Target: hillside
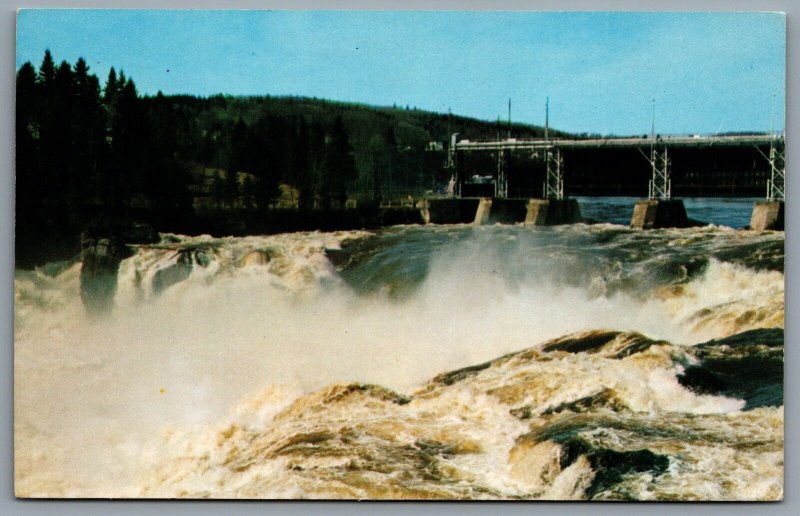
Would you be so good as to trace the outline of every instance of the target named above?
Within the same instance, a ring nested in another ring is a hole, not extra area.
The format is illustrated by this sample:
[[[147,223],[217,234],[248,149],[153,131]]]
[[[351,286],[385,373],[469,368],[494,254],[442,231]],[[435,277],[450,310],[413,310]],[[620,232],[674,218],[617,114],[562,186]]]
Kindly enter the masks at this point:
[[[311,146],[309,129],[316,128],[327,136],[337,118],[341,119],[353,156],[356,171],[347,189],[349,196],[391,196],[415,194],[436,188],[447,179],[442,177],[442,167],[450,133],[457,132],[473,138],[492,138],[508,132],[508,122],[489,122],[461,116],[431,112],[405,107],[383,107],[303,97],[238,97],[219,95],[206,98],[158,95],[142,99],[153,108],[166,104],[179,119],[185,147],[178,150],[184,160],[222,169],[229,168],[228,147],[236,146],[234,128],[239,121],[247,128],[268,136],[272,142],[278,142],[291,155],[291,148],[307,148]],[[284,167],[279,174],[282,182],[301,189],[302,179],[294,175],[290,164],[281,164],[284,156],[273,156],[273,164]],[[531,137],[544,135],[541,127],[512,123],[511,134],[517,137]],[[196,143],[204,140],[207,151],[204,156]],[[565,134],[553,130],[554,135]]]

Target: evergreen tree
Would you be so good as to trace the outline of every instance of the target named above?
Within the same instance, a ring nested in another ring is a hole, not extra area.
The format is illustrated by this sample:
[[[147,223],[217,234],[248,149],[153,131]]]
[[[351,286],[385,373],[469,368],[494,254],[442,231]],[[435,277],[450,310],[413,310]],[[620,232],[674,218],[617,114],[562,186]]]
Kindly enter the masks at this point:
[[[224,182],[222,187],[223,189],[223,196],[225,200],[230,208],[235,208],[240,193],[239,182],[239,174],[233,163],[232,163],[226,172]]]
[[[100,92],[99,83],[96,76],[89,74],[89,68],[81,57],[74,66],[74,92],[71,151],[75,171],[75,175],[72,186],[81,197],[97,197],[99,186],[98,170],[99,150],[103,140],[104,122],[100,108]]]
[[[239,181],[239,177],[238,172],[243,170],[246,164],[246,149],[248,133],[248,128],[240,117],[234,126],[230,136],[230,151],[228,161],[227,173],[225,177],[224,192],[224,196],[230,207],[234,207],[240,194]]]
[[[131,204],[135,194],[141,194],[144,188],[143,167],[149,132],[146,119],[133,81],[125,79],[121,72],[118,86],[124,79],[124,85],[118,93],[117,104],[112,123],[112,142],[110,166],[110,172],[112,187],[112,202],[118,205],[127,206]]]
[[[118,92],[117,87],[117,77],[116,72],[113,66],[110,69],[106,84],[104,88],[104,100],[109,107],[113,102],[116,97]]]
[[[224,179],[222,175],[217,171],[213,178],[211,195],[214,202],[214,207],[219,208],[223,206],[225,197],[224,193],[225,191]]]
[[[37,78],[39,94],[38,113],[41,140],[40,151],[47,159],[42,159],[39,171],[39,179],[42,184],[42,202],[52,203],[59,189],[57,185],[56,170],[56,163],[59,153],[60,140],[57,127],[58,117],[56,111],[56,70],[50,51],[46,50]],[[52,219],[57,220],[58,216]]]
[[[311,129],[306,122],[304,118],[301,118],[297,134],[297,140],[298,152],[296,153],[295,172],[297,179],[295,184],[298,190],[298,196],[297,203],[299,208],[305,211],[313,207],[314,189],[313,174],[312,165],[313,161],[312,140],[312,134]]]
[[[393,179],[397,177],[394,174],[398,160],[398,154],[397,141],[393,127],[390,126],[387,131],[385,136],[387,155],[387,171],[388,183],[387,192],[391,201],[391,198],[394,192],[394,186]]]
[[[386,144],[383,137],[375,133],[370,139],[368,143],[370,153],[369,168],[370,166],[369,183],[369,189],[372,193],[372,198],[376,200],[382,200],[385,187],[383,183],[386,169],[387,169],[386,150]]]
[[[45,53],[45,54],[39,70],[38,79],[45,97],[50,97],[54,86],[55,76],[55,66],[49,48]]]
[[[39,112],[36,70],[29,61],[19,68],[16,79],[16,187],[16,207],[17,247],[31,245],[28,241],[35,241],[37,235],[41,233],[43,224],[41,205],[43,194],[42,189],[43,185],[39,172]]]
[[[32,64],[28,61],[23,64],[17,72],[16,81],[17,113],[29,118],[33,118],[35,111],[33,108],[36,97],[36,88],[37,74]]]
[[[255,204],[256,194],[256,187],[255,182],[252,176],[248,174],[245,178],[242,185],[242,204],[245,209],[252,209]]]
[[[314,123],[309,127],[308,150],[309,159],[308,176],[305,195],[301,188],[301,198],[305,198],[304,206],[310,208],[318,207],[317,202],[318,197],[322,203],[323,181],[325,162],[326,137],[324,127],[319,123]]]
[[[357,175],[352,147],[349,141],[348,135],[341,116],[336,116],[327,146],[326,159],[325,179],[323,187],[323,195],[326,208],[330,208],[333,199],[343,206],[347,199],[347,191],[349,183],[356,179]]]
[[[112,137],[112,129],[113,121],[116,111],[117,100],[119,93],[117,81],[117,75],[114,67],[111,67],[103,90],[103,96],[102,103],[104,111],[106,129],[107,131],[107,137],[110,141]]]
[[[72,140],[74,125],[74,86],[72,69],[68,62],[62,61],[56,71],[54,82],[54,95],[50,113],[51,120],[49,124],[52,130],[48,144],[49,154],[47,158],[49,173],[52,201],[57,210],[60,221],[64,224],[70,223],[77,224],[79,216],[78,211],[78,193],[75,180],[77,175],[74,166]]]

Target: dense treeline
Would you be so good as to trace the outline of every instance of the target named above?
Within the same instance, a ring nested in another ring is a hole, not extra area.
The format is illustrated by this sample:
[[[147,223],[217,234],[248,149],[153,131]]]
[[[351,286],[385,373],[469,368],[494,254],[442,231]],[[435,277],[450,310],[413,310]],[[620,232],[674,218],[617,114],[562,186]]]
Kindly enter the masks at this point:
[[[150,197],[153,212],[172,213],[188,209],[187,199],[176,196],[166,201],[166,192],[180,192],[181,169],[170,162],[168,151],[159,145],[151,132],[133,81],[112,70],[103,88],[82,58],[72,66],[65,61],[56,66],[48,50],[37,72],[31,63],[22,64],[17,74],[16,155],[16,193],[17,261],[30,261],[30,253],[40,247],[57,256],[75,246],[76,234],[104,211],[108,213],[107,222],[124,219],[138,202]],[[171,167],[168,174],[153,174],[154,166]]]
[[[318,198],[321,207],[330,207],[335,199],[342,203],[355,174],[352,151],[343,122],[337,118],[330,128],[264,115],[248,126],[243,120],[203,119],[199,102],[177,102],[160,94],[154,97],[139,97],[133,80],[112,68],[103,87],[82,58],[73,66],[65,61],[56,66],[48,50],[37,72],[32,63],[24,63],[17,73],[17,210],[18,234],[24,247],[25,239],[74,240],[74,235],[89,225],[139,218],[164,230],[179,229],[193,216],[198,195],[210,194],[211,205],[253,209],[269,207],[280,194],[279,181],[295,181],[301,192],[300,205]],[[193,180],[199,163],[203,173],[208,165],[217,168],[212,175],[212,192],[204,190],[202,173],[199,186]]]
[[[73,65],[64,60],[57,66],[48,50],[38,68],[28,62],[18,69],[16,130],[17,152],[17,264],[27,265],[65,256],[77,246],[77,234],[88,228],[141,221],[161,231],[206,231],[198,219],[255,217],[278,206],[316,212],[339,208],[349,199],[386,199],[438,189],[448,181],[442,168],[445,147],[430,142],[446,142],[450,132],[461,132],[473,138],[492,137],[509,129],[505,126],[462,117],[442,115],[404,107],[379,108],[298,97],[234,97],[219,95],[206,98],[187,96],[139,96],[133,79],[112,68],[102,85],[82,57]],[[541,135],[541,129],[516,124],[510,129],[519,137]]]

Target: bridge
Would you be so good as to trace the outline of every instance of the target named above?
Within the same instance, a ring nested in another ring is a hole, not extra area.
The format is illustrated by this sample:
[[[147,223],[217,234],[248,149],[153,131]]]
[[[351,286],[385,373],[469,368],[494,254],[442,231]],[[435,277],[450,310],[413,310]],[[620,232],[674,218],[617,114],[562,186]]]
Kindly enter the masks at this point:
[[[715,136],[690,135],[686,136],[663,136],[607,138],[547,138],[547,126],[544,138],[524,139],[511,138],[476,141],[460,138],[458,133],[452,134],[448,150],[446,168],[451,171],[452,196],[461,197],[463,180],[459,176],[459,153],[483,152],[492,153],[496,155],[496,172],[491,176],[494,187],[492,199],[504,199],[508,197],[507,163],[511,152],[527,151],[535,159],[542,159],[545,163],[546,172],[542,192],[542,199],[549,202],[551,206],[559,206],[565,202],[564,187],[564,158],[562,151],[572,149],[630,148],[638,150],[649,165],[651,175],[648,186],[647,199],[636,204],[632,222],[634,226],[672,225],[671,215],[659,222],[663,217],[656,215],[660,205],[671,211],[676,210],[679,222],[686,219],[682,201],[672,201],[670,148],[734,147],[753,146],[766,161],[770,171],[766,186],[766,202],[771,203],[769,219],[780,217],[782,226],[783,204],[785,197],[785,137],[781,134],[750,134]],[[760,210],[758,203],[754,210],[753,222],[758,218],[756,212]],[[576,209],[568,208],[567,212],[580,212]],[[766,226],[775,225],[768,221]]]
[[[471,141],[467,139],[457,140],[455,144],[455,150],[536,150],[548,148],[590,148],[613,147],[642,147],[656,144],[671,147],[700,147],[712,145],[732,146],[753,145],[769,145],[773,140],[783,138],[767,134],[745,135],[705,136],[696,135],[686,136],[632,137],[608,138],[564,139],[559,138],[521,139],[512,138],[484,141]]]
[[[768,199],[784,200],[785,154],[785,142],[783,136],[764,134],[713,136],[675,136],[632,138],[542,139],[519,139],[511,138],[482,141],[473,141],[458,138],[459,134],[453,134],[448,152],[447,167],[457,173],[458,152],[492,152],[497,154],[498,165],[495,179],[497,186],[496,197],[505,197],[507,193],[507,181],[504,164],[507,158],[506,153],[512,151],[530,151],[533,156],[542,157],[547,165],[547,180],[543,190],[544,198],[563,198],[563,158],[560,150],[586,148],[637,148],[650,164],[653,175],[648,195],[651,198],[667,199],[671,197],[669,148],[733,147],[752,146],[759,151],[770,166],[771,171],[767,194]],[[762,152],[761,147],[767,147],[769,152]],[[643,149],[649,149],[649,155],[644,153]]]

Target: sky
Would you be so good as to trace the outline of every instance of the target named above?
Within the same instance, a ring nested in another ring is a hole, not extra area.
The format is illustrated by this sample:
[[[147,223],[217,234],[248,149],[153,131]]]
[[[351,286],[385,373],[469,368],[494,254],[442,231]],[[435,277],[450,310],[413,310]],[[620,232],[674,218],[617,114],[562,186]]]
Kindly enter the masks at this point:
[[[21,10],[17,22],[17,68],[28,60],[38,67],[47,48],[57,62],[83,57],[103,84],[111,66],[132,78],[141,94],[297,95],[386,106],[397,105],[492,120],[507,118],[510,100],[512,121],[543,125],[548,96],[550,126],[566,131],[624,135],[650,133],[654,118],[658,134],[712,134],[722,132],[783,130],[786,66],[784,16],[775,13],[537,12],[457,11],[223,11]]]

